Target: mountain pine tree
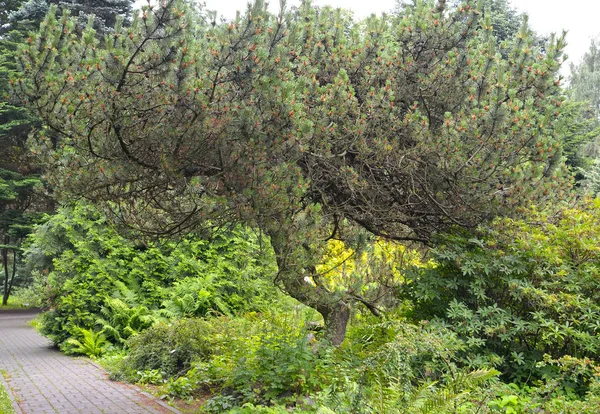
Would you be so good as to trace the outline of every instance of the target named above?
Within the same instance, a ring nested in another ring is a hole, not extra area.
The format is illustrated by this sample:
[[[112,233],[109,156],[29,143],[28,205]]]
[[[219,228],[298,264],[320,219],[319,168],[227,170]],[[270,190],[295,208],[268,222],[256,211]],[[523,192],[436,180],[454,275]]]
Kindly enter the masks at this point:
[[[294,12],[270,15],[259,0],[232,23],[211,24],[210,19],[192,13],[183,1],[168,0],[153,8],[147,8],[127,27],[121,27],[101,46],[91,25],[79,35],[76,21],[52,11],[19,56],[23,74],[12,81],[18,95],[38,111],[47,125],[35,149],[46,161],[52,183],[65,196],[85,197],[104,206],[112,218],[150,234],[168,235],[215,228],[239,222],[260,228],[271,240],[279,270],[276,282],[290,295],[324,315],[327,337],[337,345],[343,340],[352,302],[361,302],[360,291],[332,290],[315,269],[328,238],[344,239],[350,226],[359,226],[388,239],[430,242],[433,234],[456,226],[471,228],[498,215],[513,215],[532,203],[542,204],[567,195],[569,186],[555,129],[563,101],[558,75],[564,42],[562,37],[552,39],[542,54],[524,23],[516,36],[502,43],[495,38],[491,21],[468,2],[450,10],[444,2],[421,2],[394,15],[370,18],[358,25],[340,10],[314,8],[306,1]],[[50,132],[59,136],[58,145],[49,138]]]

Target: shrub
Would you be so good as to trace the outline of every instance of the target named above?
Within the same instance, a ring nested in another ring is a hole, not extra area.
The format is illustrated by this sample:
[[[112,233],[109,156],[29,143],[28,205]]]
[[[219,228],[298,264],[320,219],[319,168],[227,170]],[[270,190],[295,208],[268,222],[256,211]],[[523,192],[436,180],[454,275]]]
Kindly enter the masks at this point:
[[[192,366],[192,362],[196,360],[207,360],[212,352],[210,337],[212,330],[208,322],[198,319],[182,319],[170,324],[159,323],[132,337],[127,341],[128,355],[122,368],[126,378],[131,381],[136,381],[140,379],[140,372],[158,370],[166,378],[184,376]]]
[[[342,348],[334,350],[325,388],[318,396],[318,402],[333,412],[374,413],[442,412],[447,405],[460,406],[469,403],[470,391],[479,390],[499,373],[493,370],[468,371],[458,367],[456,361],[458,353],[467,347],[452,331],[425,323],[414,325],[400,319],[378,322],[368,318],[350,329],[348,340]]]
[[[600,200],[584,204],[578,209],[564,210],[559,216],[551,217],[534,210],[527,221],[499,220],[490,228],[482,229],[478,238],[472,238],[459,235],[446,236],[443,245],[434,251],[436,267],[414,269],[404,287],[403,298],[412,298],[414,302],[413,317],[417,319],[432,319],[461,336],[470,347],[462,360],[470,366],[498,366],[509,380],[524,381],[531,377],[540,379],[545,373],[538,364],[546,353],[556,359],[568,355],[578,358],[596,358],[600,349],[600,292],[598,288],[600,270]]]
[[[27,255],[29,269],[43,278],[36,286],[35,292],[43,295],[42,304],[50,310],[42,317],[41,331],[59,345],[72,337],[77,337],[79,329],[102,329],[110,343],[120,346],[132,335],[152,325],[158,317],[167,320],[176,317],[202,316],[262,310],[272,301],[268,298],[281,296],[271,282],[276,267],[270,250],[263,250],[260,237],[248,229],[238,228],[216,235],[209,241],[191,235],[178,242],[156,242],[137,245],[125,239],[106,223],[104,217],[90,206],[80,205],[62,209],[46,223],[38,228],[31,237]]]

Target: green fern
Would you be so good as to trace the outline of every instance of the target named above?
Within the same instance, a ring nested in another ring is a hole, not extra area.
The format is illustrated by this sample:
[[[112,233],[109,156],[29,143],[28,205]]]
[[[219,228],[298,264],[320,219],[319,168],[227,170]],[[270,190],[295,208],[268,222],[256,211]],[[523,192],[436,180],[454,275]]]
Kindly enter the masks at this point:
[[[487,370],[481,369],[469,372],[460,371],[456,373],[440,388],[436,387],[437,383],[435,382],[425,384],[416,391],[413,395],[412,401],[407,411],[412,413],[427,414],[443,413],[451,406],[459,402],[493,378],[497,377],[500,373],[499,371],[492,369]]]
[[[82,354],[92,357],[98,357],[104,352],[104,346],[108,343],[103,331],[96,332],[92,330],[84,329],[79,329],[82,336],[81,341],[74,338],[69,338],[65,343],[65,350],[69,352],[69,353]]]
[[[100,325],[109,339],[115,343],[119,343],[124,344],[129,337],[151,326],[156,320],[147,307],[140,305],[132,307],[122,300],[118,298],[106,298],[105,305],[101,308],[100,312],[103,317],[97,319],[96,323]]]

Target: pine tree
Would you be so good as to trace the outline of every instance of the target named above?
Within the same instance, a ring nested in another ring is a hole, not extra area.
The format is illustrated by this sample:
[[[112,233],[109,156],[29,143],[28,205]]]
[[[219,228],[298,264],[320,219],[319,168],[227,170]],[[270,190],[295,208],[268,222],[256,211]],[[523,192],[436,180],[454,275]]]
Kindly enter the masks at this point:
[[[185,2],[169,0],[154,8],[146,8],[127,28],[121,27],[101,47],[91,26],[78,34],[76,21],[52,12],[21,54],[22,77],[13,79],[17,94],[37,108],[49,130],[59,135],[59,146],[42,133],[35,151],[45,157],[52,183],[66,197],[85,197],[102,205],[113,219],[150,234],[171,235],[239,223],[258,227],[269,236],[279,269],[276,282],[290,295],[324,315],[327,337],[337,345],[343,340],[352,302],[362,302],[358,292],[332,289],[315,269],[328,237],[344,239],[353,225],[389,239],[431,242],[434,233],[458,226],[471,229],[498,215],[514,215],[532,203],[543,204],[569,195],[569,178],[563,165],[556,127],[563,99],[558,77],[564,37],[552,39],[542,54],[525,23],[502,47],[494,36],[491,20],[467,2],[452,10],[443,2],[421,2],[394,15],[370,18],[358,25],[340,10],[313,8],[308,1],[294,12],[271,16],[259,0],[233,23],[211,24],[211,19],[191,13]]]

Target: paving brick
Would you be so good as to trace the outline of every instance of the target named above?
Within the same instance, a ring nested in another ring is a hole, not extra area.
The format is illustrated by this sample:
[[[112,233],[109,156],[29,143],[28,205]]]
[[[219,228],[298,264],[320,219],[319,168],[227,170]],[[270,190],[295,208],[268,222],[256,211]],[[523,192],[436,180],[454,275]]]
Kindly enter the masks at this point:
[[[178,413],[178,411],[142,394],[136,387],[108,380],[106,373],[85,359],[65,356],[53,347],[50,341],[40,335],[27,325],[27,321],[31,320],[36,314],[21,312],[0,312],[0,369],[9,373],[8,383],[24,414],[143,414],[152,413],[157,414]]]

